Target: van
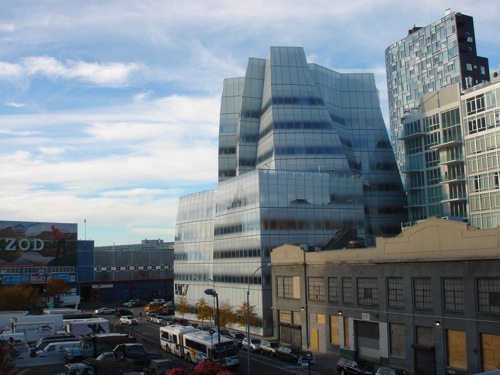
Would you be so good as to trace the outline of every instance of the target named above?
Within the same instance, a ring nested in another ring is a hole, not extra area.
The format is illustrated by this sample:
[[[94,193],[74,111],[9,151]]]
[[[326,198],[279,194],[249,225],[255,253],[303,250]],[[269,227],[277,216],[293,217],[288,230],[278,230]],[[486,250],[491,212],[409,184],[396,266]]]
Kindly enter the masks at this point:
[[[56,342],[60,342],[75,341],[79,340],[73,335],[69,335],[65,336],[56,335],[58,336],[50,336],[39,339],[36,344],[32,347],[31,352],[31,357],[35,357],[38,350],[43,350],[49,343]]]
[[[80,341],[78,340],[74,341],[52,342],[45,346],[44,350],[37,350],[36,357],[61,357],[61,360],[64,361],[65,353],[66,353],[65,349],[71,349],[79,347]]]

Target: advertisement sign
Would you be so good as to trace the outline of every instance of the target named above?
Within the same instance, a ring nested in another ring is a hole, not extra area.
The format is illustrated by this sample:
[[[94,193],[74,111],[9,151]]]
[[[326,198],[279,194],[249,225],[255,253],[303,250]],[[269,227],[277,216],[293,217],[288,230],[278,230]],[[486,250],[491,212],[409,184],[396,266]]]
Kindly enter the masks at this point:
[[[73,223],[51,223],[31,222],[9,221],[0,221],[0,267],[26,267],[49,266],[77,266],[77,231],[78,225]],[[37,275],[41,279],[46,275]]]

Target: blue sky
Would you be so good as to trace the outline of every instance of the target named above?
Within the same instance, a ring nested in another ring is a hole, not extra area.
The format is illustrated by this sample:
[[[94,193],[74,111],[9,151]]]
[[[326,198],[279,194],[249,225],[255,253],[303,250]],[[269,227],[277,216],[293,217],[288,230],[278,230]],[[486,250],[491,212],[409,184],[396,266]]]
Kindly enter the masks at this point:
[[[500,2],[488,0],[464,1],[327,0],[323,1],[266,0],[243,1],[75,0],[0,0],[0,220],[45,221],[78,223],[80,239],[93,239],[96,246],[137,243],[146,238],[173,241],[179,196],[217,187],[217,142],[220,99],[223,78],[243,76],[249,57],[266,58],[270,46],[303,46],[308,60],[340,72],[370,72],[375,74],[386,124],[388,111],[384,54],[387,47],[405,36],[414,25],[424,26],[442,17],[448,8],[473,16],[479,55],[489,58],[490,68],[497,69],[500,63],[499,25]]]

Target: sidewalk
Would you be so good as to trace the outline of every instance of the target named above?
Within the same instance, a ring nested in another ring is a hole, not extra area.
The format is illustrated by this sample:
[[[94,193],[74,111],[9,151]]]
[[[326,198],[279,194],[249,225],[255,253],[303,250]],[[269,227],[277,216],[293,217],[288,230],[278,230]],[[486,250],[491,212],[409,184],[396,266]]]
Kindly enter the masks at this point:
[[[311,374],[330,375],[337,374],[336,365],[340,355],[332,352],[328,353],[316,352],[312,351],[316,362],[316,365],[311,366],[310,369]]]

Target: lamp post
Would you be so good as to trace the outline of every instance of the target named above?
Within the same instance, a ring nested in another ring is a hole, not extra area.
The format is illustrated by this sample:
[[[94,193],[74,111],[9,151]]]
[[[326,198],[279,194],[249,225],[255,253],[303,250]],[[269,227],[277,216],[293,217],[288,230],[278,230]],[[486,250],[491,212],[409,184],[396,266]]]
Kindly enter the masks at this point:
[[[215,289],[206,289],[204,292],[204,293],[213,297],[215,297],[216,301],[216,322],[217,326],[218,342],[218,350],[220,350],[220,328],[219,309],[218,294]],[[220,355],[218,355],[219,360],[220,359]]]
[[[250,327],[250,297],[249,299],[250,291],[250,285],[252,277],[265,265],[261,265],[256,269],[255,270],[249,278],[248,280],[247,297],[247,349],[248,357],[247,370],[247,374],[250,374],[250,364],[251,348]]]

